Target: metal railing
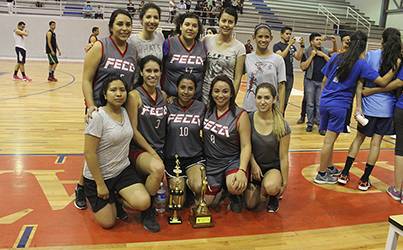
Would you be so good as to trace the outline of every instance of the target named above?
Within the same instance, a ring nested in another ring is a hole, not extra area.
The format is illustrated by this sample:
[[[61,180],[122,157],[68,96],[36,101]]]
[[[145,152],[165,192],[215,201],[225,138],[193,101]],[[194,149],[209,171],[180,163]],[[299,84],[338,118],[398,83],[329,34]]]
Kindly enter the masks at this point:
[[[368,20],[353,9],[349,6],[347,7],[346,18],[349,18],[349,16],[356,20],[356,30],[358,30],[360,24],[366,28],[368,29],[368,37],[369,37],[371,30],[371,24]]]
[[[340,29],[340,20],[332,13],[322,4],[319,4],[317,14],[322,14],[327,17],[326,18],[325,34],[326,36],[327,32],[329,21],[335,25],[337,30],[336,29],[336,34],[338,34]]]

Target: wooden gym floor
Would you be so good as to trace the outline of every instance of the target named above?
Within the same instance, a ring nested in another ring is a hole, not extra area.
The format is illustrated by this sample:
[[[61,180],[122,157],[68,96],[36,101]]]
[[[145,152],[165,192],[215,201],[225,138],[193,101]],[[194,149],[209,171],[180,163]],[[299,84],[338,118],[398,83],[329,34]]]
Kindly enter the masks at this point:
[[[392,182],[394,158],[393,152],[394,140],[388,137],[384,140],[381,153],[372,177],[373,188],[364,193],[356,190],[358,179],[363,171],[368,151],[368,141],[364,144],[352,171],[354,179],[346,186],[317,186],[311,181],[319,161],[319,151],[323,139],[315,129],[313,133],[306,133],[304,125],[295,125],[299,115],[302,93],[302,73],[296,73],[295,88],[288,107],[286,117],[292,128],[292,136],[290,150],[290,179],[289,186],[280,205],[280,210],[276,214],[246,211],[240,214],[231,213],[223,204],[220,212],[213,212],[215,227],[207,229],[192,229],[187,221],[188,211],[182,213],[185,222],[181,225],[171,226],[166,223],[167,215],[160,215],[161,233],[153,234],[143,230],[136,212],[130,213],[130,222],[119,222],[112,230],[103,230],[94,223],[90,210],[78,211],[72,203],[75,184],[83,165],[83,117],[84,107],[81,89],[82,63],[61,63],[56,71],[57,83],[47,83],[47,62],[28,62],[26,66],[27,74],[34,79],[31,83],[10,80],[15,62],[2,60],[0,64],[0,202],[0,248],[77,249],[275,249],[384,249],[387,233],[387,219],[389,215],[402,213],[402,206],[385,195],[386,186]],[[354,128],[352,133],[341,135],[336,145],[335,162],[337,166],[343,166],[347,150],[354,137]],[[403,249],[403,243],[400,239],[399,249]]]

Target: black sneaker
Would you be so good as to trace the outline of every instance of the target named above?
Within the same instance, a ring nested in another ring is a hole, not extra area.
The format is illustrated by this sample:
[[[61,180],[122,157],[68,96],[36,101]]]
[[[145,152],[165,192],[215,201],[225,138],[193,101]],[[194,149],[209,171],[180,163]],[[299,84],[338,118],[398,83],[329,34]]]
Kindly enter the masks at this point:
[[[160,226],[156,218],[157,213],[156,212],[154,207],[151,207],[144,211],[141,213],[141,220],[145,229],[148,231],[153,232],[159,232],[160,230]]]
[[[308,125],[306,128],[306,132],[312,132],[313,128],[313,126],[312,125]]]
[[[325,136],[326,134],[326,130],[319,130],[319,134],[322,136]]]
[[[267,206],[267,212],[272,213],[274,213],[278,211],[279,209],[279,200],[277,196],[270,196],[269,199]]]
[[[128,220],[128,215],[126,211],[124,210],[122,202],[118,199],[115,204],[116,206],[116,213],[117,211],[116,217],[121,220],[124,221]]]
[[[78,184],[75,190],[75,199],[74,203],[75,207],[81,210],[83,210],[87,208],[86,197],[84,191],[84,187]]]
[[[231,211],[237,213],[241,213],[242,209],[242,199],[240,195],[235,195],[231,194],[229,195],[230,203],[230,207]]]
[[[304,117],[302,116],[297,120],[297,124],[301,124],[305,123],[305,115]]]

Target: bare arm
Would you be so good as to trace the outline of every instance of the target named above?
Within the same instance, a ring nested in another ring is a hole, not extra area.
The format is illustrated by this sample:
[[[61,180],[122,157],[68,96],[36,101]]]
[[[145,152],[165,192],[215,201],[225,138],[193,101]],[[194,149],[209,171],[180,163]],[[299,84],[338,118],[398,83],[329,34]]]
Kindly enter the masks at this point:
[[[278,89],[279,95],[279,103],[280,113],[281,111],[284,115],[285,109],[285,95],[286,97],[285,88],[285,82],[280,82],[279,85]]]
[[[91,36],[90,39],[90,43],[93,44],[97,41],[96,37],[95,36]]]
[[[100,170],[97,152],[96,152],[99,145],[100,140],[101,139],[94,136],[85,134],[84,151],[84,155],[89,169],[96,183],[97,187],[97,196],[103,199],[108,199],[109,195],[109,192],[104,181],[102,174]]]
[[[304,41],[302,37],[301,39],[300,46],[296,53],[294,54],[294,58],[299,61],[301,61],[304,50]]]
[[[313,59],[316,55],[316,51],[314,50],[313,49],[310,55],[307,59],[306,61],[300,63],[300,66],[301,70],[306,71],[309,67],[313,60]]]
[[[241,80],[243,73],[244,68],[244,64],[246,56],[244,55],[242,55],[237,57],[235,68],[234,85],[236,95],[237,95],[240,87]]]
[[[158,159],[160,159],[160,158],[156,152],[146,140],[142,135],[138,129],[138,109],[141,105],[141,100],[137,90],[134,90],[129,93],[127,100],[126,107],[129,117],[133,131],[133,139],[136,144],[149,153],[154,156]]]
[[[325,86],[327,81],[327,77],[325,75],[322,81],[322,91]]]
[[[392,69],[388,71],[388,73],[381,77],[376,78],[373,82],[380,86],[383,87],[387,86],[388,84],[393,78],[396,72]]]
[[[282,179],[282,186],[285,187],[286,187],[288,183],[289,167],[289,155],[288,157],[289,150],[290,138],[290,134],[287,135],[281,138],[280,143],[280,163]]]
[[[366,96],[378,93],[384,92],[388,92],[394,90],[398,88],[403,87],[403,80],[402,80],[398,78],[393,81],[389,83],[386,87],[382,88],[378,87],[372,88],[364,88],[364,90],[362,92],[363,95]]]
[[[16,29],[15,33],[20,36],[28,36],[28,32],[25,30],[22,31],[18,29]]]
[[[82,89],[86,103],[88,108],[87,115],[89,116],[87,119],[91,118],[91,114],[96,108],[93,96],[93,82],[97,69],[102,57],[102,44],[98,41],[87,53],[85,56],[83,70]]]
[[[363,83],[360,79],[357,83],[356,90],[356,113],[358,113],[362,114],[362,95]]]
[[[251,155],[250,161],[251,171],[252,177],[254,180],[261,181],[264,176],[263,175],[260,167],[256,161],[252,152]]]
[[[279,50],[274,53],[276,53],[283,57],[283,58],[287,57],[287,56],[289,53],[291,48],[294,44],[296,40],[294,39],[296,38],[292,37],[289,42],[287,46],[283,51]]]

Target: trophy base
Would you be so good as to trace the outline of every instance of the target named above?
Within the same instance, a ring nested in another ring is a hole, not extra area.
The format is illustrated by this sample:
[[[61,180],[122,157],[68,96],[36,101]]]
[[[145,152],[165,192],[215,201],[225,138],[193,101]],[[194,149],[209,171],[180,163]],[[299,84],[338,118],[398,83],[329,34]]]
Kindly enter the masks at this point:
[[[182,224],[182,219],[179,217],[169,217],[168,219],[168,223],[171,224]]]
[[[191,224],[193,228],[200,228],[213,227],[214,225],[214,224],[212,220],[212,216],[210,215],[201,215],[197,216],[192,215],[189,219]]]

